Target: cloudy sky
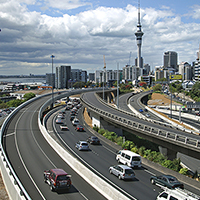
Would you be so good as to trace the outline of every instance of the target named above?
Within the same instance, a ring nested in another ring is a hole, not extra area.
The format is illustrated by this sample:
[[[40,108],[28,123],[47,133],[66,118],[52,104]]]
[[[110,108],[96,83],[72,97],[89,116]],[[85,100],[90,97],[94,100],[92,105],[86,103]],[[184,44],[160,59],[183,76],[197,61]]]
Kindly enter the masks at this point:
[[[54,62],[54,67],[62,65],[71,65],[73,69],[82,69],[91,72],[103,69],[104,62],[103,55],[105,55],[107,69],[117,69],[118,62],[120,69],[128,63],[134,64],[134,60],[137,56],[137,47],[134,33],[136,32],[137,24],[138,0],[131,0],[51,0],[0,0],[0,75],[19,74],[40,74],[51,73],[51,68],[52,64],[51,55],[55,55]],[[142,43],[142,55],[144,62],[150,64],[152,68],[163,65],[163,53],[166,51],[176,51],[178,54],[178,63],[185,61],[191,63],[197,59],[196,53],[199,49],[200,37],[200,4],[199,0],[192,0],[188,1],[178,0],[156,0],[152,1],[146,0],[140,0],[141,21],[142,29],[144,33]]]

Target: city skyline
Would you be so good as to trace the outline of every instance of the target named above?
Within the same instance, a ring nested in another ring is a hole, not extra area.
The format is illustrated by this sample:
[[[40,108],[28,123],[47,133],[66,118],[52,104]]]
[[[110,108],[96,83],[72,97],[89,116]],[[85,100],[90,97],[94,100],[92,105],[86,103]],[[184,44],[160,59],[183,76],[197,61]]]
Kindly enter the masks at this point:
[[[116,70],[118,62],[121,70],[129,61],[131,51],[131,60],[130,64],[134,65],[134,61],[137,56],[137,45],[135,39],[135,33],[137,29],[138,15],[138,1],[131,1],[127,0],[121,1],[95,1],[91,0],[87,1],[64,1],[59,0],[55,2],[50,0],[46,1],[37,1],[21,0],[19,1],[9,0],[0,3],[0,30],[0,75],[21,74],[42,74],[51,73],[51,55],[55,55],[54,62],[54,67],[64,65],[70,65],[72,68],[86,70],[90,73],[96,70],[103,70],[104,62],[103,55],[105,55],[106,68],[109,70]],[[191,63],[196,60],[200,41],[200,6],[197,0],[185,2],[178,0],[176,2],[171,0],[167,1],[157,0],[152,2],[145,0],[140,0],[140,11],[142,30],[145,33],[142,39],[142,55],[144,62],[149,64],[152,68],[163,65],[163,56],[165,51],[174,51],[178,53],[178,64],[184,61]]]

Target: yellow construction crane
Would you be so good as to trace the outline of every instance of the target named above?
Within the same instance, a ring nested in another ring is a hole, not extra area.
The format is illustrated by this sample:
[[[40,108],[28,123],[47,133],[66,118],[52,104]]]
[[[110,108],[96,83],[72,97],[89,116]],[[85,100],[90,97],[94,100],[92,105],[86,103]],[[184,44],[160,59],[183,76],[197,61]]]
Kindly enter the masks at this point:
[[[104,69],[106,69],[105,56],[106,55],[103,55],[104,61]]]

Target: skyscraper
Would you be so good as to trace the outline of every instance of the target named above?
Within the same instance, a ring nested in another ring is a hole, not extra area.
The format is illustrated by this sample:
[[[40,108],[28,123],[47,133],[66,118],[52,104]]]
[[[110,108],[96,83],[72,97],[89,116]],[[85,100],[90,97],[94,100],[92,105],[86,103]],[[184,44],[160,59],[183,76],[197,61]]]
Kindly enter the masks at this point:
[[[137,63],[137,68],[138,66],[141,70],[143,68],[141,58],[141,49],[142,41],[142,37],[144,33],[141,31],[140,16],[140,1],[138,0],[138,18],[137,31],[135,33],[137,44],[137,49],[138,51],[137,56],[138,54]]]
[[[68,88],[68,82],[71,76],[71,66],[59,66],[61,67],[56,67],[56,88],[60,89],[67,88]]]
[[[173,51],[168,51],[164,53],[164,67],[167,68],[172,68],[176,70],[174,71],[178,71],[177,58],[177,53]]]

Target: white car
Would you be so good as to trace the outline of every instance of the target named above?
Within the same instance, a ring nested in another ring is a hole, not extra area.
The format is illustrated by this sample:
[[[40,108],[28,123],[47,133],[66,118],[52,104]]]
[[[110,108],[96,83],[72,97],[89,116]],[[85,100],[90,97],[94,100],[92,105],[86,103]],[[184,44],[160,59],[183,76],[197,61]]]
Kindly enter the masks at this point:
[[[61,124],[63,125],[60,125],[61,130],[68,130],[68,128],[66,124]]]
[[[88,141],[78,141],[75,145],[75,146],[79,151],[82,150],[89,150],[89,146],[87,142]]]
[[[72,122],[73,125],[75,126],[79,125],[79,121],[76,117]]]
[[[121,179],[125,180],[126,179],[133,179],[135,178],[135,174],[132,168],[129,167],[125,165],[114,165],[116,166],[111,166],[109,169],[110,174],[114,174],[116,176],[121,180]]]

